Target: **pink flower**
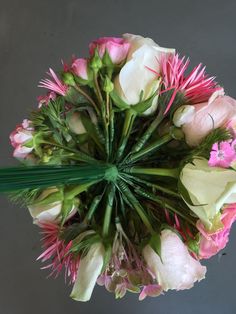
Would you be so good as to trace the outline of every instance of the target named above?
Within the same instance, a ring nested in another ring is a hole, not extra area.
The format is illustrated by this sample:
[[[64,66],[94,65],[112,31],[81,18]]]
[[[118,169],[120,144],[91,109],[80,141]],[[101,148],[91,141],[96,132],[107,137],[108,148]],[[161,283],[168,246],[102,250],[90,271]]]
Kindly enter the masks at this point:
[[[174,115],[173,120],[174,124],[179,127],[182,126],[182,129],[185,135],[186,142],[191,146],[196,146],[213,130],[219,127],[226,127],[229,121],[233,121],[236,120],[236,100],[228,96],[222,96],[223,90],[213,93],[208,102],[199,103],[193,106],[182,106],[178,108]]]
[[[162,58],[160,62],[160,70],[165,90],[169,90],[174,89],[172,96],[167,106],[165,113],[169,110],[177,94],[180,93],[184,94],[185,98],[192,103],[196,103],[203,102],[209,99],[209,98],[213,92],[219,89],[216,85],[216,82],[214,81],[214,77],[209,77],[205,72],[205,68],[200,64],[193,69],[188,75],[185,74],[188,68],[190,61],[188,58],[186,61],[185,57],[180,58],[178,54],[172,54],[166,55],[163,54]],[[160,73],[157,73],[158,76]]]
[[[27,157],[27,155],[34,149],[33,145],[29,145],[33,138],[33,133],[34,129],[31,125],[31,121],[30,121],[26,119],[24,120],[23,120],[22,124],[17,126],[15,130],[10,134],[10,138],[11,144],[15,149],[13,155],[14,157],[23,159]]]
[[[48,105],[48,103],[52,100],[54,101],[56,98],[56,93],[54,92],[51,92],[47,93],[47,95],[39,96],[38,95],[37,101],[38,99],[38,108],[41,108],[43,104],[44,105]]]
[[[87,62],[87,59],[79,58],[77,59],[75,59],[72,64],[71,67],[72,72],[79,77],[85,80],[88,80]]]
[[[43,239],[42,237],[44,252],[36,260],[42,260],[42,262],[50,261],[48,265],[41,269],[46,269],[50,268],[52,270],[50,276],[54,275],[57,277],[62,270],[65,269],[65,281],[68,276],[70,279],[70,283],[74,283],[76,279],[80,260],[79,256],[75,257],[70,253],[70,249],[72,245],[72,241],[66,243],[60,239],[60,226],[51,222],[43,223],[42,222],[38,224],[42,231]]]
[[[221,218],[221,221],[223,225],[223,228],[214,233],[208,233],[204,226],[201,222],[200,219],[197,223],[197,227],[200,232],[199,257],[203,259],[207,259],[218,253],[220,250],[224,249],[228,241],[231,227],[234,222],[236,219],[236,203],[232,203],[232,204],[226,206],[223,210]]]
[[[67,92],[68,88],[68,86],[61,81],[53,70],[50,68],[48,73],[47,73],[52,79],[53,80],[48,79],[44,79],[40,81],[38,87],[40,87],[48,89],[51,91],[63,96],[65,96]]]
[[[213,167],[217,167],[228,168],[233,160],[235,159],[235,152],[231,145],[231,143],[224,141],[225,142],[216,143],[212,146],[212,150],[210,154],[210,158],[208,162],[209,166]]]
[[[98,49],[98,51],[100,58],[103,58],[106,50],[110,57],[113,64],[119,64],[125,60],[127,56],[129,49],[130,45],[126,40],[122,38],[108,37],[98,38],[97,40],[92,42],[89,46],[90,50],[90,54],[93,55],[96,48]]]
[[[145,296],[155,297],[160,295],[162,291],[162,287],[160,285],[156,284],[149,284],[151,285],[144,286],[139,296],[139,300],[141,301],[145,299],[147,297]]]

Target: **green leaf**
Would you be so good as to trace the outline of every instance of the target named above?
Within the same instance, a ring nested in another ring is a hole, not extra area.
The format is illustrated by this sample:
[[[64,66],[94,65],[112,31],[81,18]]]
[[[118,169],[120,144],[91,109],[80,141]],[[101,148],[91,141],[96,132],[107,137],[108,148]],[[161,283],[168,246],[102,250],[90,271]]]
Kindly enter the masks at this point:
[[[149,242],[149,244],[153,250],[157,253],[161,260],[161,239],[160,234],[154,233],[156,234],[153,234]]]
[[[144,112],[152,106],[153,100],[157,95],[156,91],[153,95],[144,101],[142,101],[139,103],[135,105],[132,105],[132,109],[138,113],[140,114]]]
[[[130,107],[130,105],[129,105],[122,100],[115,90],[113,90],[110,94],[111,97],[114,103],[118,108],[122,110],[129,109]]]

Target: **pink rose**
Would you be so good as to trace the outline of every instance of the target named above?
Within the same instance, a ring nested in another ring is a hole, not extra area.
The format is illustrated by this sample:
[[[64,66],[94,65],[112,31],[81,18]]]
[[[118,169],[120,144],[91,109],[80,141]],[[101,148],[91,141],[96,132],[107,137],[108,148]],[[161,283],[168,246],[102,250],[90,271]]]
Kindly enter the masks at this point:
[[[234,204],[227,205],[223,210],[222,216],[221,217],[221,221],[224,227],[216,232],[212,233],[208,233],[201,222],[200,223],[200,219],[197,224],[197,228],[199,229],[200,233],[199,257],[203,259],[207,259],[211,257],[216,254],[225,247],[228,241],[229,236],[231,227],[234,222],[236,219],[236,203],[232,203]]]
[[[10,140],[12,145],[15,149],[13,155],[14,157],[23,159],[27,157],[27,156],[33,149],[33,145],[28,146],[29,142],[33,139],[33,132],[34,130],[31,125],[31,121],[30,121],[26,119],[24,120],[23,120],[22,124],[17,126],[15,130],[10,134]]]
[[[95,41],[89,44],[90,54],[93,55],[95,50],[97,47],[100,58],[103,58],[105,51],[107,51],[110,57],[113,64],[119,64],[126,59],[129,49],[130,45],[126,40],[122,38],[108,37],[102,37],[104,38],[100,38]]]
[[[219,127],[226,126],[231,121],[236,119],[236,100],[228,96],[222,96],[223,90],[213,93],[208,102],[200,103],[193,106],[186,105],[178,108],[173,117],[173,121],[176,126],[181,127],[185,135],[186,142],[191,146],[196,146],[214,129]]]
[[[72,72],[78,76],[79,77],[85,80],[88,80],[87,62],[87,60],[82,58],[81,58],[77,58],[79,59],[75,59],[72,64],[71,67]]]

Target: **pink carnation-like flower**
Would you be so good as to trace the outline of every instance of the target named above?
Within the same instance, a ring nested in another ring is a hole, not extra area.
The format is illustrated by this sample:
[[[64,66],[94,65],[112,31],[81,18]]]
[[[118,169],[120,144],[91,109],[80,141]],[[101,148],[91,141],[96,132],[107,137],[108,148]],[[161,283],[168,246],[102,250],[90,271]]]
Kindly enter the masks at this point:
[[[221,221],[223,225],[223,228],[214,233],[208,233],[204,226],[201,222],[200,219],[197,223],[197,227],[200,232],[199,257],[203,259],[207,259],[213,256],[219,252],[220,250],[224,249],[229,239],[230,230],[232,225],[236,219],[236,203],[232,203],[234,204],[227,205],[223,210],[221,218]]]
[[[126,59],[129,49],[130,45],[126,40],[122,38],[108,37],[104,37],[96,40],[91,43],[90,42],[89,48],[90,50],[90,54],[93,55],[96,48],[98,49],[98,51],[100,58],[103,58],[105,51],[107,51],[110,57],[113,64],[119,64]]]
[[[210,158],[208,162],[209,166],[213,167],[217,167],[228,168],[233,160],[235,159],[235,151],[232,146],[230,142],[223,141],[225,142],[216,143],[212,146],[212,150],[210,154]]]
[[[71,67],[72,72],[78,76],[79,77],[85,80],[88,80],[87,62],[87,59],[81,58],[77,58],[79,59],[75,59],[72,64]]]
[[[27,157],[28,154],[34,149],[33,145],[32,145],[28,147],[27,144],[33,139],[33,135],[34,129],[30,126],[31,121],[24,119],[21,125],[18,125],[14,131],[10,134],[10,138],[11,144],[15,149],[13,155],[14,157],[23,159]]]
[[[37,224],[42,229],[41,233],[44,237],[42,238],[44,251],[36,260],[42,260],[42,262],[50,261],[48,265],[40,269],[50,269],[52,270],[49,276],[53,276],[57,277],[64,268],[65,270],[65,281],[68,276],[70,279],[70,283],[74,283],[76,279],[80,260],[79,256],[75,257],[70,253],[70,249],[72,245],[72,241],[66,243],[62,240],[59,237],[60,230],[60,226],[56,224],[48,222],[44,223],[41,222]]]

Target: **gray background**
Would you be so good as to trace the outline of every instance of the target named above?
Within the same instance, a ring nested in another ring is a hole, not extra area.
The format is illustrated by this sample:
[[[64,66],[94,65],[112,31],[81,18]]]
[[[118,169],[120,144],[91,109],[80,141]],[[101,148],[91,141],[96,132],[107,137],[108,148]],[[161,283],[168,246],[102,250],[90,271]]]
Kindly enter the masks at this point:
[[[194,66],[200,61],[207,65],[208,72],[217,76],[219,82],[223,84],[226,90],[231,96],[236,97],[236,43],[235,39],[236,19],[236,0],[228,1],[153,0],[100,0],[67,0],[60,1],[46,0],[0,0],[0,166],[14,164],[8,138],[10,131],[25,117],[31,108],[36,107],[36,95],[43,93],[37,88],[37,84],[50,65],[54,68],[59,67],[61,58],[67,59],[74,53],[80,56],[86,56],[88,51],[88,43],[99,36],[120,35],[125,32],[129,32],[151,37],[164,47],[175,47],[179,52],[190,56]],[[70,287],[66,287],[62,276],[59,280],[46,279],[47,272],[40,270],[40,263],[34,261],[40,252],[38,229],[32,222],[27,210],[13,205],[1,196],[0,206],[0,314],[36,314],[111,313],[130,312],[128,313],[189,314],[221,313],[230,314],[236,313],[235,280],[236,251],[235,253],[236,226],[231,234],[231,241],[224,251],[227,255],[215,257],[204,263],[208,266],[207,279],[198,284],[191,290],[179,292],[172,292],[155,299],[149,298],[142,302],[137,301],[137,295],[128,294],[124,299],[115,301],[113,296],[100,287],[96,288],[91,302],[85,304],[72,301],[69,297]]]

